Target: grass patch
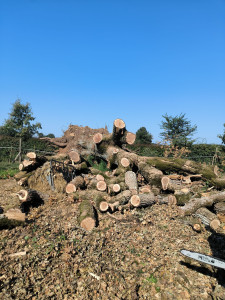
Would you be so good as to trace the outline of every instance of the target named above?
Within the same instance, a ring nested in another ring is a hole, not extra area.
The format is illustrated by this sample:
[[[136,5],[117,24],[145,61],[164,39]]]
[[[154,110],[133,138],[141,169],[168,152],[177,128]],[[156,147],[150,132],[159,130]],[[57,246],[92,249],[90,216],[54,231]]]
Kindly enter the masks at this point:
[[[18,165],[20,164],[16,163],[0,162],[0,179],[6,179],[12,177],[17,173],[18,173],[19,169],[18,171]]]

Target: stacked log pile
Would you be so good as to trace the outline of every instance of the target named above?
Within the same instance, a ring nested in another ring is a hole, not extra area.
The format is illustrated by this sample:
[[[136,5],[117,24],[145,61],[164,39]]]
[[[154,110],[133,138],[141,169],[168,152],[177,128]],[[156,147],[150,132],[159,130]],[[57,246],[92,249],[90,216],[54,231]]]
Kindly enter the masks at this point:
[[[119,118],[114,121],[112,134],[97,132],[93,135],[91,145],[89,140],[87,144],[83,143],[81,147],[73,148],[64,141],[63,149],[69,149],[62,158],[65,165],[74,167],[76,177],[63,185],[63,192],[71,199],[80,203],[77,214],[77,219],[81,227],[87,230],[93,229],[98,223],[98,213],[111,213],[117,211],[144,208],[156,204],[165,204],[179,207],[181,217],[194,214],[213,229],[219,229],[221,222],[219,216],[225,216],[225,192],[221,191],[225,188],[225,179],[221,177],[215,172],[213,167],[194,162],[189,160],[173,158],[141,157],[127,149],[126,145],[132,145],[135,141],[135,134],[127,131],[125,122]],[[20,185],[27,186],[27,190],[22,190],[19,196],[20,200],[24,198],[29,199],[23,202],[22,209],[26,214],[32,206],[41,204],[40,193],[34,191],[34,186],[29,186],[29,178],[35,176],[36,168],[40,169],[47,159],[37,157],[35,153],[27,153],[27,159],[20,166],[20,172],[15,176]],[[107,171],[100,171],[92,166],[89,161],[90,153],[96,162],[104,162],[108,169]],[[206,182],[213,188],[205,195],[201,194]],[[192,228],[199,229],[197,222]],[[62,171],[59,166],[58,172]]]

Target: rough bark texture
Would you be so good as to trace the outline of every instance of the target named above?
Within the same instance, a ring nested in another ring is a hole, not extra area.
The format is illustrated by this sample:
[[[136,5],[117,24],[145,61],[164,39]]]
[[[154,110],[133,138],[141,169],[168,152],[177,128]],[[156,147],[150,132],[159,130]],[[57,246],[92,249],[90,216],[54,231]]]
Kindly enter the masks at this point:
[[[136,190],[137,192],[138,188],[137,178],[136,174],[132,171],[127,171],[125,174],[125,182],[129,189],[130,190]]]
[[[198,209],[201,207],[209,207],[213,205],[214,203],[221,202],[225,201],[225,192],[219,192],[219,193],[208,196],[207,197],[197,198],[192,199],[182,207],[181,206],[180,211],[181,215],[189,215],[193,213]]]
[[[96,225],[96,215],[93,207],[89,200],[84,200],[80,203],[79,208],[79,210],[78,221],[81,227],[89,231],[90,230],[92,230]]]
[[[200,208],[196,211],[197,216],[198,215],[199,215],[203,216],[208,223],[211,228],[215,230],[217,230],[219,227],[221,223],[220,222],[216,215],[210,211],[205,207],[202,207]]]

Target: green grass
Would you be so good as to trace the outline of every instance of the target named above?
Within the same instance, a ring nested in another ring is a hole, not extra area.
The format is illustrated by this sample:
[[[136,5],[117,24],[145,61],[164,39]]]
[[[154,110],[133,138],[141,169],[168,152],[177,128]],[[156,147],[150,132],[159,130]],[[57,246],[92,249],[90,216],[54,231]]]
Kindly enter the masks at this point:
[[[17,173],[18,173],[19,169],[18,168],[18,163],[12,163],[4,162],[0,162],[0,179],[6,179],[12,177]]]

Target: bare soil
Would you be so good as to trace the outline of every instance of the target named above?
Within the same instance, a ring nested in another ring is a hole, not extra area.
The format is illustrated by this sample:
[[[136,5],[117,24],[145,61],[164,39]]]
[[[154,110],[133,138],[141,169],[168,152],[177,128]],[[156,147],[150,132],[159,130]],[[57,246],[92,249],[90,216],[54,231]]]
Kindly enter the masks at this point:
[[[76,215],[78,204],[65,195],[55,194],[49,191],[50,196],[43,206],[33,209],[28,216],[27,225],[8,230],[0,230],[0,299],[88,299],[183,299],[225,299],[225,270],[214,269],[210,266],[186,259],[180,254],[180,249],[186,249],[225,259],[225,232],[217,233],[205,229],[200,233],[195,232],[178,217],[177,208],[164,205],[154,205],[146,209],[128,210],[123,213],[117,212],[110,216],[106,214],[99,214],[98,226],[93,231],[88,232],[78,226]],[[20,188],[14,179],[0,180],[0,205],[5,209],[19,206],[19,201],[15,194]],[[11,254],[22,252],[16,256],[11,257]]]

